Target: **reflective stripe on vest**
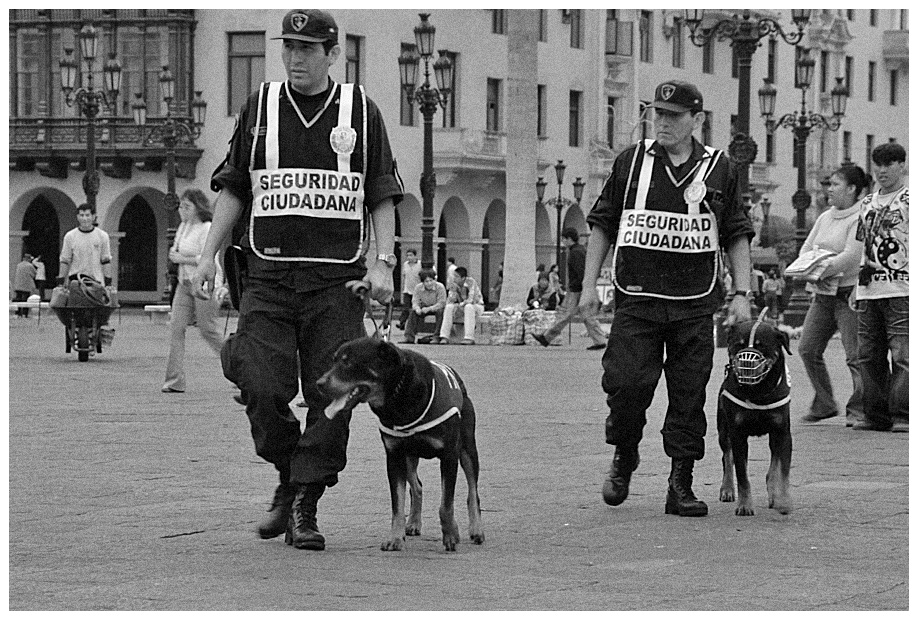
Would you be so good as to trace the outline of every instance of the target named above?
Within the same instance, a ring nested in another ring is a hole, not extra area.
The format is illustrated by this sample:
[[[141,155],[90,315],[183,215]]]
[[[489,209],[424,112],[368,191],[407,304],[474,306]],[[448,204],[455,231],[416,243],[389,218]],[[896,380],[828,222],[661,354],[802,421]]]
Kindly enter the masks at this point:
[[[339,104],[337,123],[330,135],[322,133],[314,148],[327,159],[333,150],[337,161],[335,169],[295,167],[281,161],[281,142],[287,134],[281,131],[279,115],[281,92],[286,83],[270,82],[260,89],[250,164],[250,173],[253,196],[249,226],[249,243],[255,254],[266,260],[345,264],[355,262],[365,254],[367,247],[366,211],[364,207],[364,187],[367,153],[367,115],[365,94],[361,86],[359,92],[362,105],[362,171],[352,171],[351,157],[357,145],[358,133],[352,126],[355,97],[354,84],[335,85],[324,107],[310,123],[305,120],[290,97],[290,101],[307,131],[312,130],[336,96]],[[264,136],[264,169],[256,169],[256,153],[260,134]]]
[[[645,140],[642,146],[644,153],[638,174],[634,203],[631,207],[627,207],[632,181],[642,147],[637,147],[629,170],[625,193],[626,208],[623,211],[614,250],[612,263],[613,285],[624,294],[666,299],[685,300],[702,298],[712,292],[720,272],[719,238],[716,218],[705,202],[686,205],[684,213],[647,209],[647,201],[654,169],[658,158],[649,152],[653,140]],[[688,284],[691,290],[676,294],[666,289],[665,274],[659,274],[660,265],[647,264],[646,257],[639,259],[631,249],[666,254],[672,260],[688,263],[692,257],[703,258],[703,263],[692,262],[705,271],[710,270],[710,281],[703,271],[704,281],[694,282],[693,276],[698,276],[697,268],[677,277],[678,284]],[[704,183],[718,162],[722,152],[706,147],[707,156],[698,163],[694,172],[678,183],[668,174],[675,187],[687,187],[694,183]],[[637,270],[632,264],[627,274],[619,273],[624,254],[630,254],[636,260],[642,260]],[[701,212],[701,203],[705,204],[706,212]]]

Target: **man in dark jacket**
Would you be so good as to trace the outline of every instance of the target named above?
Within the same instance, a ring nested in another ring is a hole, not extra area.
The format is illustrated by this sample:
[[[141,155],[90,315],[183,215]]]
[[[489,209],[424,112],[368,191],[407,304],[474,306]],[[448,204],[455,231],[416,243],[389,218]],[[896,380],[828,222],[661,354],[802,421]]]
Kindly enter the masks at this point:
[[[537,341],[547,347],[578,314],[578,306],[583,288],[582,284],[585,268],[586,250],[583,245],[579,244],[579,232],[573,228],[567,228],[562,231],[562,241],[568,249],[567,268],[568,293],[561,305],[554,323],[544,334],[533,336]],[[583,320],[593,344],[587,347],[588,350],[600,350],[606,347],[607,338],[599,326],[597,319],[591,314],[581,314],[579,318]]]

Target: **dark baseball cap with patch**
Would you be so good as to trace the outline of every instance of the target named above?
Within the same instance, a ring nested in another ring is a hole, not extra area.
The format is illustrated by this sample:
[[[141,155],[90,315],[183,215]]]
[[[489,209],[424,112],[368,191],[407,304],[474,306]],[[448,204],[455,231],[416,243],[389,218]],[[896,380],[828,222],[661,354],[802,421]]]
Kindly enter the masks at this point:
[[[695,85],[687,82],[674,80],[662,83],[656,88],[653,102],[650,107],[681,113],[689,111],[693,113],[703,111],[703,99],[701,93]]]
[[[278,37],[272,37],[272,40],[296,40],[306,42],[315,42],[338,41],[338,25],[329,13],[316,9],[294,9],[287,13],[282,22],[282,34]]]

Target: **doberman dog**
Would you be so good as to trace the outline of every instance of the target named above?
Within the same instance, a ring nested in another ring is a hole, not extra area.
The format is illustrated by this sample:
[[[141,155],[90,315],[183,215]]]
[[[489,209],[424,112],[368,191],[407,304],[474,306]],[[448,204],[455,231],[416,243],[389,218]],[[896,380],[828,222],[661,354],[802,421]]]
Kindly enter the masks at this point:
[[[719,395],[717,418],[719,442],[723,455],[723,479],[720,491],[720,501],[730,502],[735,500],[733,472],[735,466],[739,502],[734,514],[742,516],[754,515],[747,471],[748,451],[748,437],[768,434],[771,460],[766,480],[769,507],[787,515],[792,509],[789,487],[792,447],[790,424],[790,382],[785,363],[784,352],[790,355],[789,336],[764,320],[761,314],[758,319],[744,322],[732,327],[728,333],[728,349],[729,361]]]
[[[475,409],[463,382],[451,367],[431,361],[419,353],[373,338],[361,338],[343,344],[335,353],[333,365],[317,382],[319,389],[333,400],[324,413],[330,418],[366,401],[378,420],[386,456],[392,507],[391,535],[380,547],[385,551],[402,550],[406,536],[418,536],[421,528],[422,486],[417,473],[419,458],[440,458],[442,492],[439,513],[445,551],[455,551],[460,538],[453,508],[458,466],[462,467],[468,486],[469,535],[472,542],[482,545],[484,538],[478,489],[479,464],[475,436]],[[410,486],[411,503],[407,523],[405,517],[405,482]]]

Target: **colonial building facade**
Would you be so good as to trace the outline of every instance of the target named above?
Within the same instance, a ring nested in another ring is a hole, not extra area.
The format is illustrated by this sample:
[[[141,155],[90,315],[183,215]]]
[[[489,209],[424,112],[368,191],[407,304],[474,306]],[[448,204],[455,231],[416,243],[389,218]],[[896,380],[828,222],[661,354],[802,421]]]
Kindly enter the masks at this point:
[[[510,118],[514,113],[508,30],[517,24],[507,10],[469,9],[432,12],[437,49],[447,50],[454,65],[453,87],[446,106],[434,120],[435,238],[438,266],[451,256],[488,290],[505,258],[505,244],[525,217],[534,228],[532,271],[518,277],[531,278],[537,263],[554,264],[558,212],[535,199],[538,176],[548,182],[545,199],[558,196],[554,164],[562,159],[567,167],[561,196],[571,200],[578,176],[585,184],[581,204],[563,204],[560,227],[573,226],[586,235],[585,217],[600,191],[615,155],[639,138],[653,136],[644,109],[659,81],[679,79],[695,82],[704,94],[708,121],[699,140],[726,149],[737,113],[738,83],[730,41],[718,41],[701,49],[692,44],[681,10],[541,10],[529,23],[538,39],[532,92],[537,149],[523,160],[532,192],[507,191],[513,139]],[[101,60],[113,52],[123,68],[118,99],[102,109],[95,133],[101,178],[97,200],[99,225],[112,235],[120,299],[137,302],[160,300],[166,287],[168,243],[179,218],[165,207],[167,149],[162,143],[145,139],[166,114],[159,90],[159,75],[166,64],[177,80],[173,115],[187,116],[196,90],[207,100],[207,119],[199,139],[176,148],[176,189],[208,188],[210,175],[223,159],[240,105],[260,81],[285,79],[277,37],[285,10],[11,9],[10,14],[10,98],[9,257],[11,270],[23,251],[42,256],[53,278],[62,236],[76,224],[76,206],[84,201],[87,120],[63,100],[58,62],[66,48],[78,48],[77,34],[89,22],[98,29]],[[891,139],[908,145],[908,14],[904,9],[814,10],[804,41],[817,61],[813,86],[806,93],[808,110],[831,114],[829,94],[838,75],[852,92],[840,130],[814,132],[807,143],[807,189],[815,193],[825,175],[846,159],[867,166],[870,148]],[[331,73],[335,80],[362,83],[382,110],[405,189],[405,200],[397,207],[399,251],[421,248],[422,118],[400,88],[397,57],[413,44],[417,14],[407,10],[336,10],[342,53]],[[791,196],[797,187],[792,131],[780,128],[770,137],[759,117],[755,93],[767,76],[778,86],[778,115],[799,110],[800,92],[793,87],[795,50],[782,41],[765,38],[753,57],[751,131],[759,152],[751,170],[751,210],[755,217],[763,197],[771,203],[771,214],[792,218]],[[140,92],[149,112],[146,130],[134,125],[131,104]],[[790,15],[762,9],[789,29]],[[723,10],[708,15],[704,22],[733,15]],[[103,63],[94,66],[100,84]]]

